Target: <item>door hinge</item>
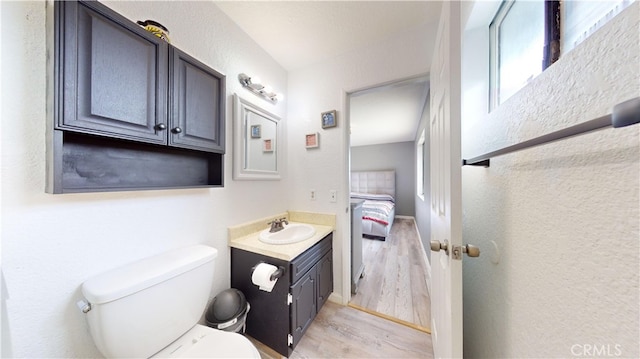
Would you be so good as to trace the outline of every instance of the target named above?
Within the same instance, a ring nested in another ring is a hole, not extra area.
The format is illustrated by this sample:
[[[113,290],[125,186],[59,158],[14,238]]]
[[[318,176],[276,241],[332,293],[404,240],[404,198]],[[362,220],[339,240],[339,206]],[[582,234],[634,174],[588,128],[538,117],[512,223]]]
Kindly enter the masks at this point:
[[[293,336],[290,334],[288,334],[288,336],[287,340],[288,346],[291,346],[293,343]]]
[[[287,305],[291,305],[293,301],[293,297],[292,294],[288,293],[287,296]]]

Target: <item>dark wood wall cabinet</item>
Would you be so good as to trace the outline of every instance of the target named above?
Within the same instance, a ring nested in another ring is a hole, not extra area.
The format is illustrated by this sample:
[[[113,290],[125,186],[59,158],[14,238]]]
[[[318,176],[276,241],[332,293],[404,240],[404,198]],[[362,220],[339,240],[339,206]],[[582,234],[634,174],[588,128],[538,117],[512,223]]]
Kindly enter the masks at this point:
[[[48,192],[57,193],[223,186],[224,174],[226,77],[98,2],[92,1],[61,1],[54,4],[54,22],[53,109],[48,148]]]
[[[333,234],[329,234],[316,244],[289,262],[279,259],[231,247],[231,286],[242,291],[251,307],[246,320],[246,333],[284,356],[289,356],[333,290],[332,251],[332,242]],[[251,278],[254,266],[262,262],[284,268],[284,274],[276,283],[271,292],[262,291],[252,283]]]

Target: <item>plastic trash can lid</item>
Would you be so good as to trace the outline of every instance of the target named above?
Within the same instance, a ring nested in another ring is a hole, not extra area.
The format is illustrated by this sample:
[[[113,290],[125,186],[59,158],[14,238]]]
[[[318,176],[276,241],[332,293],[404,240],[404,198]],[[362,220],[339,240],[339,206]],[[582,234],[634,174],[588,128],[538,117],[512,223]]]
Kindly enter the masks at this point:
[[[244,295],[241,291],[234,288],[230,288],[223,291],[214,297],[209,307],[205,316],[207,321],[214,324],[226,322],[240,316],[245,312],[247,305],[246,299]]]

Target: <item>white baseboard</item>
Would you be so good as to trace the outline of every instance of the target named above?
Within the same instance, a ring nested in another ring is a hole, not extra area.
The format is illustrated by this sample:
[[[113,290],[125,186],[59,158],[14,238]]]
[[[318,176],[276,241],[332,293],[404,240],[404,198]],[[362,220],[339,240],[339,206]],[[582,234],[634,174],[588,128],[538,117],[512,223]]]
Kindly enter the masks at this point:
[[[424,258],[426,265],[427,275],[426,279],[427,283],[427,287],[430,297],[431,295],[431,266],[425,252],[425,254]]]
[[[344,302],[344,299],[342,295],[335,293],[337,292],[332,292],[328,298],[327,300],[341,305],[346,305],[349,303]]]
[[[424,247],[422,240],[420,236],[420,233],[417,227],[417,222],[416,222],[414,217],[410,217],[410,218],[414,218],[414,224],[416,228],[416,232],[417,232],[420,245],[422,249],[423,259],[424,261],[427,274],[426,278],[425,278],[429,295],[431,295],[431,266],[428,258],[427,255],[426,249]]]
[[[415,217],[411,216],[401,215],[395,215],[394,219],[395,218],[408,219],[413,219],[415,223]]]

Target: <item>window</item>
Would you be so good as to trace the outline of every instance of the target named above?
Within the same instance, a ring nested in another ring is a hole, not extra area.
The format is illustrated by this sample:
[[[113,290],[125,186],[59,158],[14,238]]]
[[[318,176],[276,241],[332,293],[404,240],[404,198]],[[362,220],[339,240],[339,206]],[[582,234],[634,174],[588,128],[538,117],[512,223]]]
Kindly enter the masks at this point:
[[[545,1],[505,1],[500,7],[494,19],[490,25],[492,88],[491,109],[495,108],[523,87],[543,70],[545,35]]]
[[[593,33],[609,20],[619,13],[633,2],[633,0],[603,1],[589,1],[565,0],[562,4],[563,27],[562,36],[562,54],[565,54]]]
[[[635,0],[598,1],[566,0],[560,2],[556,0],[504,0],[489,26],[490,38],[490,111],[497,107],[522,88],[530,81],[559,58],[561,50],[565,54]]]
[[[417,186],[416,190],[417,196],[424,201],[425,195],[424,182],[425,184],[425,169],[424,165],[425,161],[425,144],[426,140],[425,135],[425,130],[423,129],[417,144],[416,147],[416,172],[417,176],[416,181]]]

